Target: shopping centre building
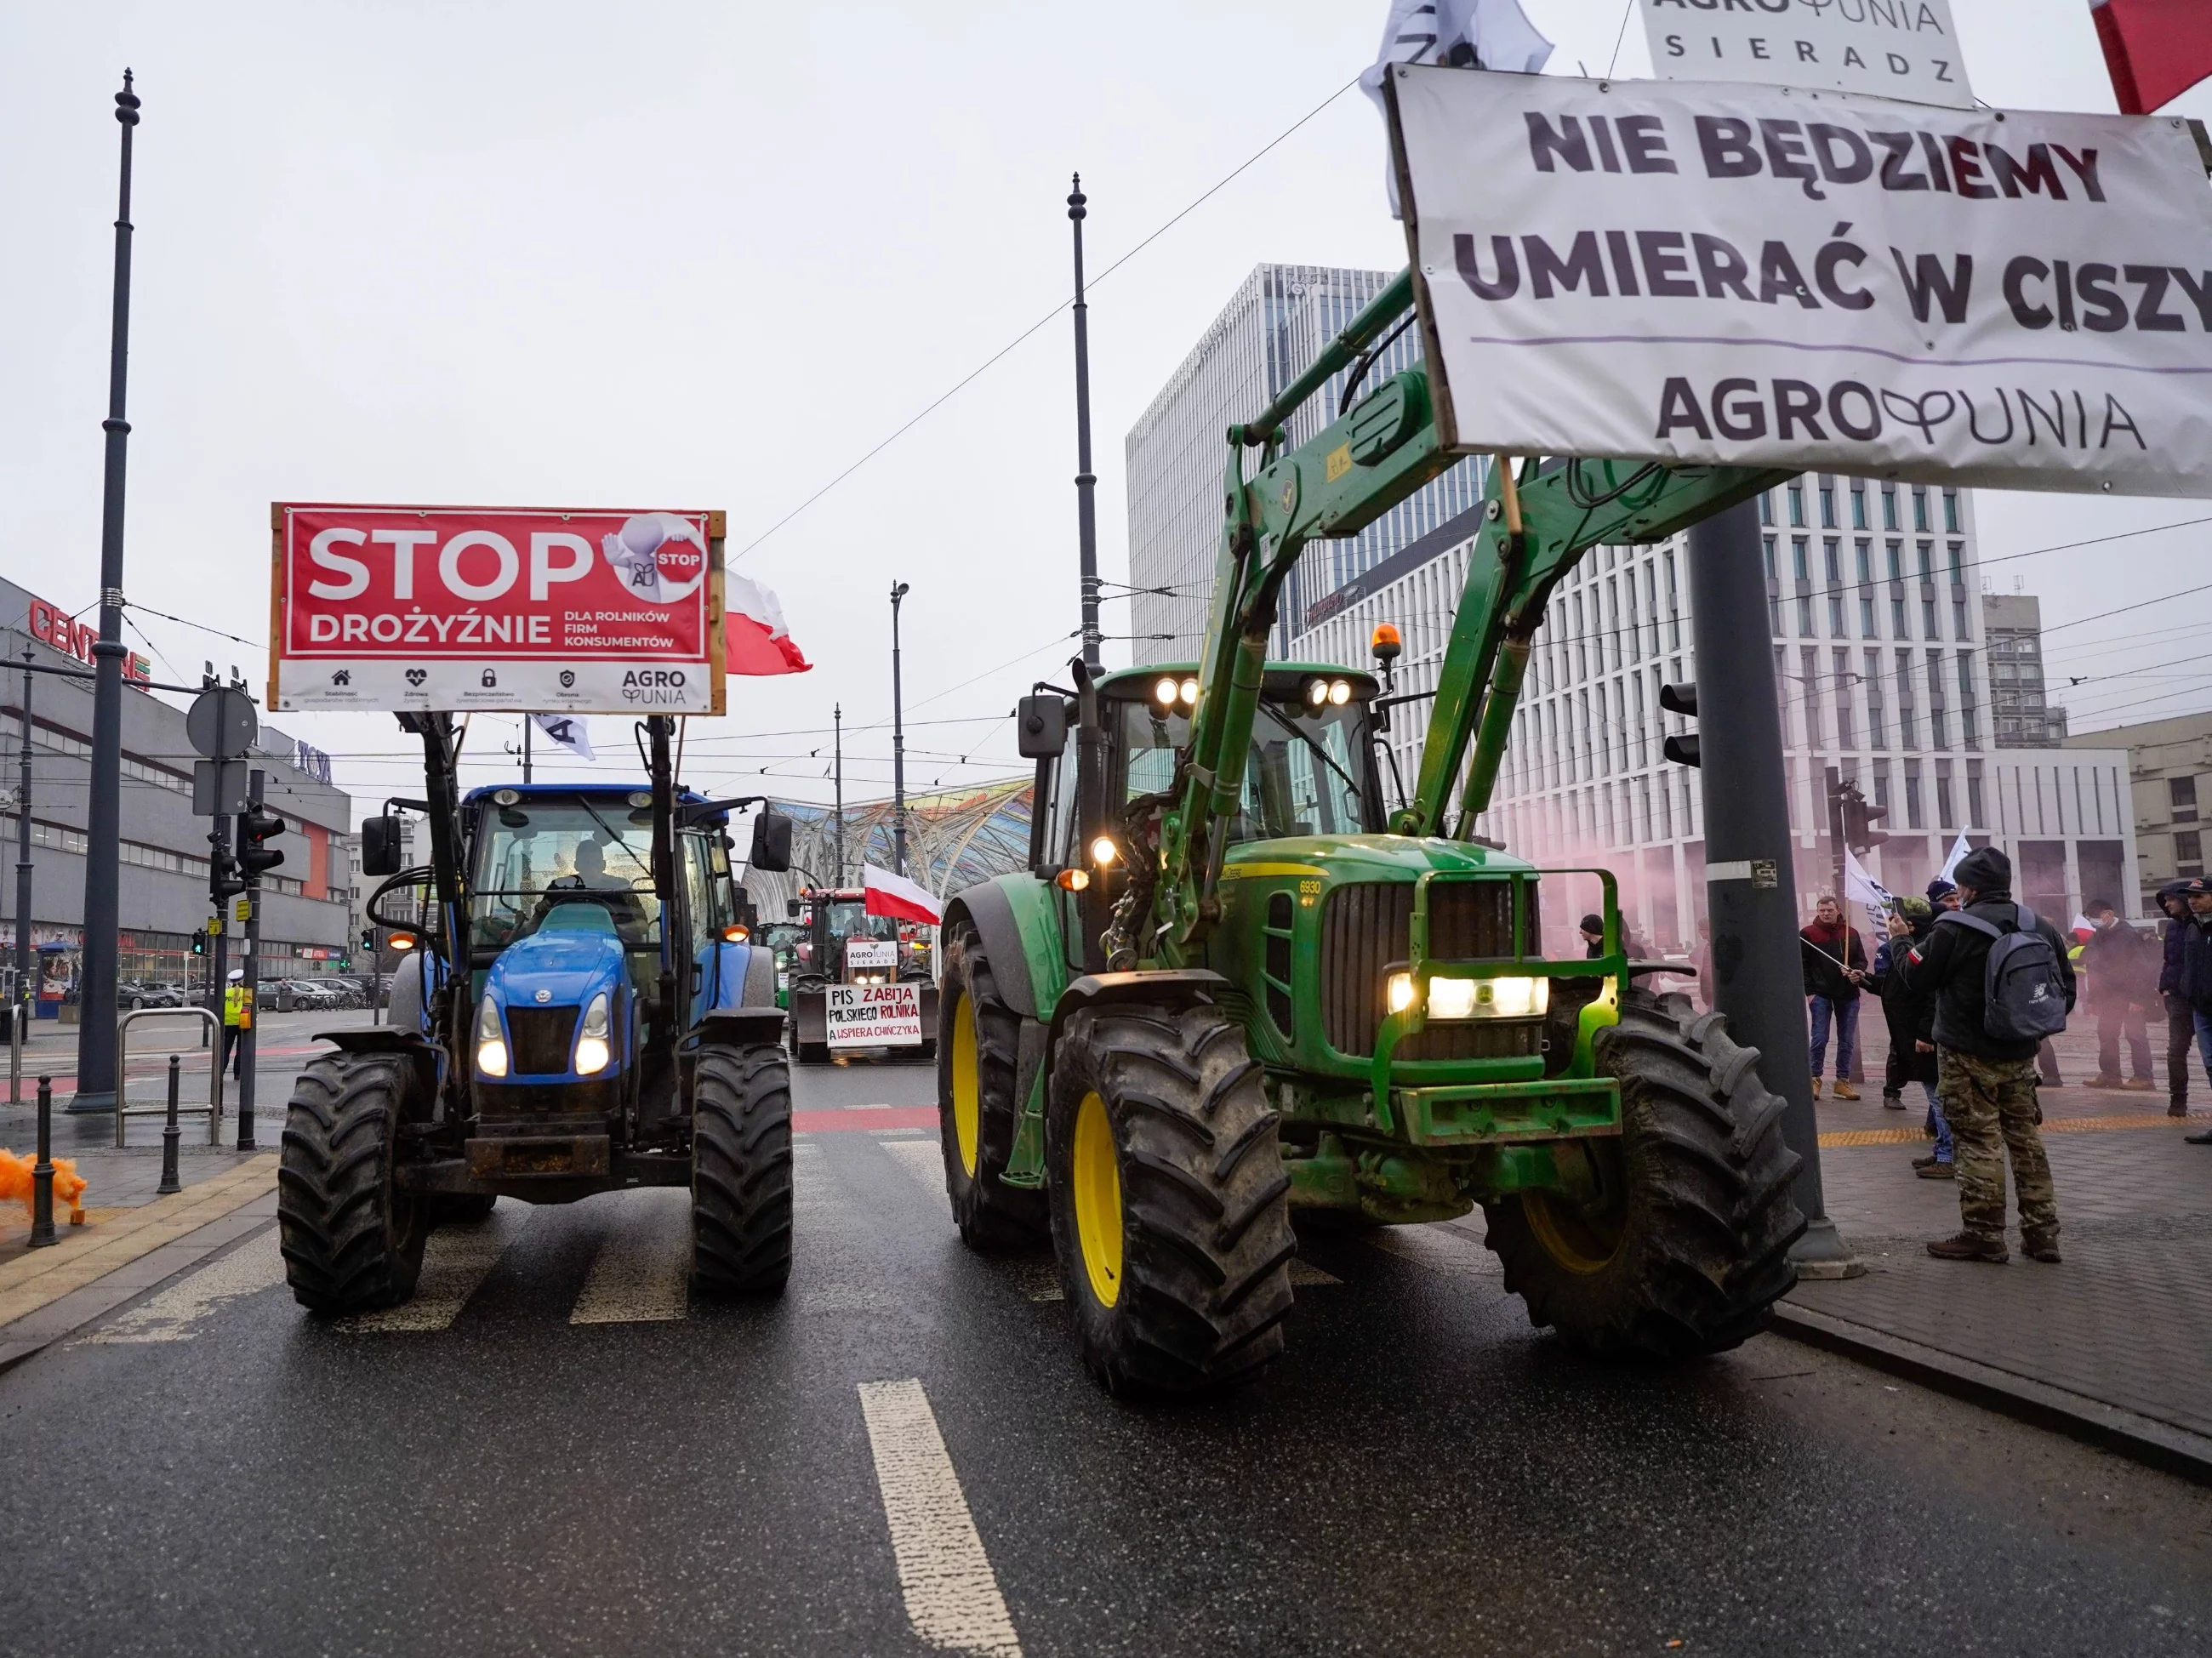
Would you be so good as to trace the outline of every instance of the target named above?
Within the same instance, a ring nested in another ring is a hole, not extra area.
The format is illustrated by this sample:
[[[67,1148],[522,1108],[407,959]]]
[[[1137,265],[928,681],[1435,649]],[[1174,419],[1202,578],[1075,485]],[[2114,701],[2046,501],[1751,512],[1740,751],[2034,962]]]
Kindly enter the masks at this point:
[[[16,924],[15,870],[26,681],[30,680],[31,937],[41,949],[41,975],[52,1003],[73,982],[82,937],[93,698],[90,680],[21,671],[22,665],[56,669],[88,668],[94,631],[54,603],[0,579],[0,787],[6,794],[0,823],[0,939],[12,964]],[[214,914],[209,890],[209,820],[192,815],[191,769],[196,756],[187,738],[182,697],[166,697],[128,683],[123,698],[118,977],[196,984],[204,960],[192,954],[193,938]],[[306,976],[340,969],[349,946],[352,808],[349,796],[330,784],[327,757],[264,725],[250,763],[265,772],[266,802],[286,820],[286,832],[270,843],[284,853],[283,864],[265,878],[261,928],[264,976]],[[127,660],[126,682],[171,677],[137,655]]]

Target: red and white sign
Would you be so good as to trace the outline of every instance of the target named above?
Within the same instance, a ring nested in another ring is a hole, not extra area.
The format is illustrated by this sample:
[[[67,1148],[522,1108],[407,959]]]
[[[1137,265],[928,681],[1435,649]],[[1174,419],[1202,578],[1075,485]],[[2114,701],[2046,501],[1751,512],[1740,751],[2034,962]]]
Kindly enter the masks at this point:
[[[919,985],[911,982],[873,985],[831,985],[827,987],[825,1009],[828,1045],[833,1050],[857,1048],[918,1046],[922,1041]]]
[[[864,866],[865,911],[867,914],[887,916],[930,925],[941,923],[942,906],[925,888],[902,876],[871,865]]]
[[[773,591],[744,576],[726,578],[726,671],[739,676],[774,676],[811,671],[811,665],[788,632],[778,598]]]
[[[276,558],[271,700],[276,709],[489,710],[627,714],[719,714],[724,709],[720,513],[278,504],[272,511]]]

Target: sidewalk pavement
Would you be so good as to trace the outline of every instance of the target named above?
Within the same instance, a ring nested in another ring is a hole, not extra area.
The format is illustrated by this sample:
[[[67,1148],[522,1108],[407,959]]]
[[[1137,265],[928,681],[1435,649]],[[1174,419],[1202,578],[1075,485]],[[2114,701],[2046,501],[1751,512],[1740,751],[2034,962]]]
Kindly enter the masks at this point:
[[[2058,1044],[2067,1086],[2041,1089],[2045,1138],[2058,1201],[2064,1262],[2041,1266],[2019,1252],[2015,1209],[2012,1260],[2007,1266],[1936,1261],[1923,1245],[1959,1230],[1956,1184],[1916,1179],[1909,1161],[1928,1149],[1920,1130],[1924,1108],[1916,1087],[1903,1114],[1880,1106],[1880,1048],[1869,1054],[1863,1100],[1819,1103],[1826,1212],[1869,1271],[1858,1278],[1802,1282],[1777,1312],[1780,1330],[2212,1483],[2212,1148],[2184,1145],[2181,1135],[2212,1125],[2212,1093],[2201,1075],[2192,1078],[2192,1119],[2168,1118],[2163,1075],[2154,1094],[2086,1090],[2079,1084],[2096,1073],[2093,1031],[2071,1033]]]
[[[277,1143],[293,1080],[312,1054],[326,1050],[313,1033],[367,1020],[367,1014],[264,1015],[257,1094],[255,1150],[239,1151],[235,1084],[227,1082],[219,1145],[210,1145],[206,1116],[179,1115],[179,1193],[160,1197],[161,1118],[133,1115],[125,1148],[116,1148],[112,1114],[68,1114],[61,1075],[75,1069],[76,1029],[38,1030],[27,1048],[22,1101],[8,1104],[0,1073],[0,1145],[27,1158],[36,1145],[35,1078],[42,1072],[57,1078],[51,1138],[56,1159],[70,1159],[87,1182],[82,1226],[71,1226],[58,1206],[58,1244],[36,1252],[27,1248],[29,1218],[25,1205],[0,1203],[0,1370],[5,1370],[70,1331],[263,1224],[274,1215]],[[164,1102],[167,1054],[177,1051],[183,1061],[182,1104],[205,1103],[210,1054],[173,1038],[189,1028],[179,1025],[157,1034],[136,1030],[125,1090],[133,1109]]]

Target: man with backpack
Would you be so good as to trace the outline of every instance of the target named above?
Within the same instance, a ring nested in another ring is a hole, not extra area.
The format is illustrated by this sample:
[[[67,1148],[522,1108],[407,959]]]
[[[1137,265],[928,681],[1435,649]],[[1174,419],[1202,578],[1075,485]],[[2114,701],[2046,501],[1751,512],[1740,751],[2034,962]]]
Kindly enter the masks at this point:
[[[2004,1166],[2009,1154],[2026,1254],[2039,1262],[2059,1262],[2057,1212],[2049,1165],[2038,1129],[2036,1053],[2039,1043],[2063,1029],[2076,992],[2065,942],[2051,923],[2012,900],[2010,859],[1993,846],[1972,852],[1954,872],[1962,908],[1939,916],[1928,938],[1907,954],[1899,971],[1911,991],[1935,998],[1941,1096],[1954,1142],[1962,1230],[1926,1247],[1938,1260],[2006,1262]]]

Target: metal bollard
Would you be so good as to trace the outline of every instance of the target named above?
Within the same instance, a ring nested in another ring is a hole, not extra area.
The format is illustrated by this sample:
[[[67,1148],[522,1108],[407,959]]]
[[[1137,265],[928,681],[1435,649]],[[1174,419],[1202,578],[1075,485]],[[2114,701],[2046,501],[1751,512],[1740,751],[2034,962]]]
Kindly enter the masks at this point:
[[[163,1136],[162,1172],[156,1195],[172,1194],[181,1191],[179,1169],[179,1146],[181,1135],[179,1121],[180,1057],[173,1054],[168,1057],[167,1115]]]
[[[55,1172],[51,1151],[52,1078],[40,1077],[37,1098],[37,1159],[33,1171],[33,1222],[27,1247],[50,1247],[58,1243],[53,1218],[53,1182]]]

